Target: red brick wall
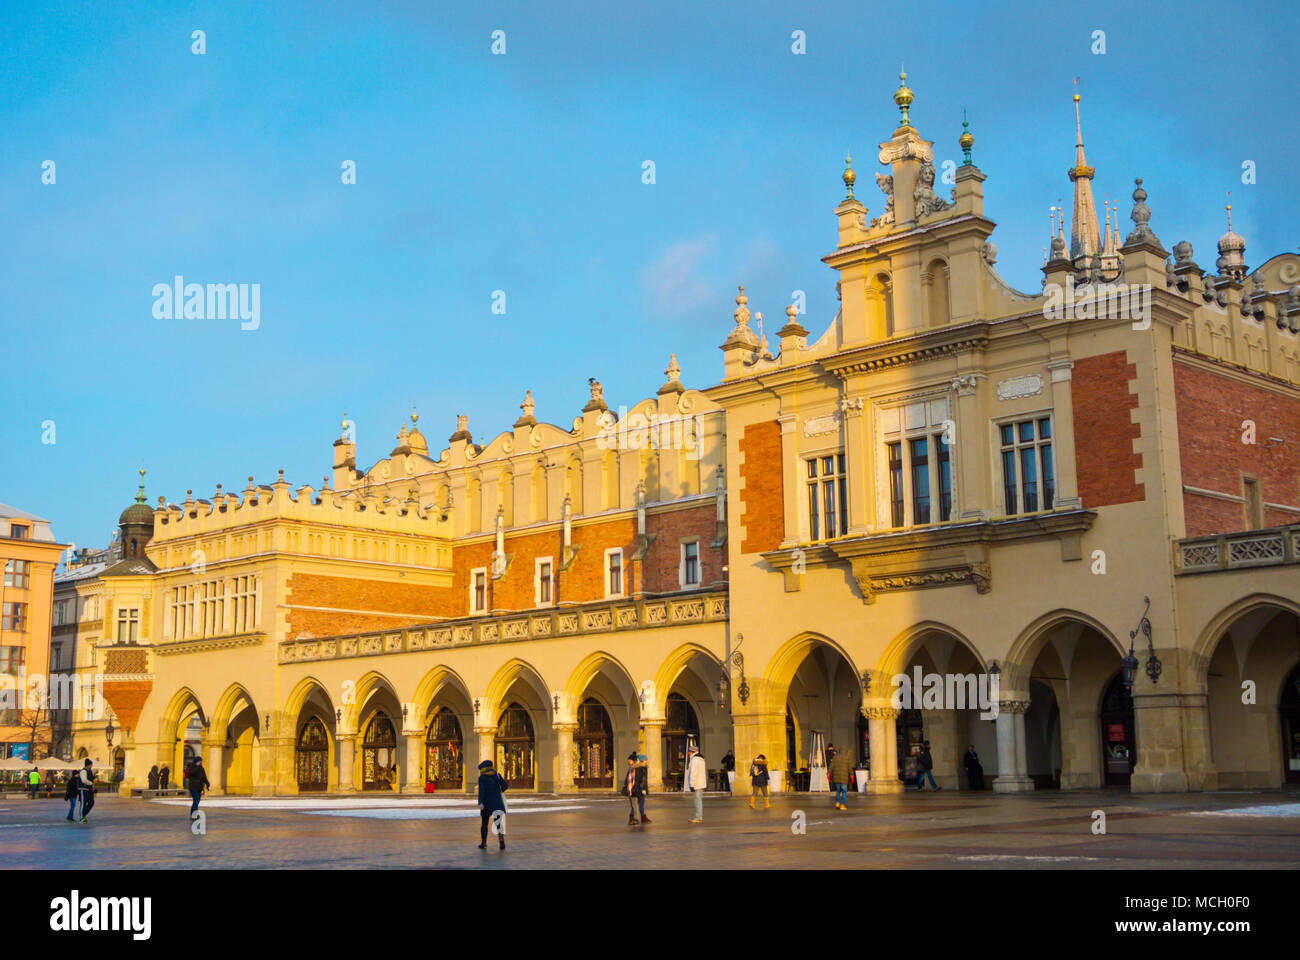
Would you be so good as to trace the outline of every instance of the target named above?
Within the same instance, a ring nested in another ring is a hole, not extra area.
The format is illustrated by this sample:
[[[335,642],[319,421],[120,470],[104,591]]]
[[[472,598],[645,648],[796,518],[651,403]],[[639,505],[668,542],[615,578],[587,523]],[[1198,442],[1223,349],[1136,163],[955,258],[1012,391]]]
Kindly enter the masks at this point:
[[[645,590],[649,592],[668,592],[680,590],[679,574],[682,538],[696,537],[699,541],[700,583],[706,587],[712,583],[727,579],[722,569],[726,562],[725,547],[716,548],[710,547],[716,532],[716,503],[711,502],[647,517],[647,531],[655,536],[644,563],[644,576]]]
[[[741,507],[739,521],[745,532],[740,546],[743,554],[777,549],[784,535],[783,474],[781,428],[777,421],[746,425],[739,446],[741,460],[737,471],[743,484],[738,497]]]
[[[1142,455],[1133,451],[1133,441],[1141,436],[1140,425],[1132,422],[1131,411],[1138,406],[1139,397],[1130,391],[1130,381],[1136,377],[1136,366],[1128,362],[1124,351],[1075,360],[1071,382],[1078,488],[1083,507],[1089,508],[1140,501],[1145,498],[1144,485],[1136,482],[1135,471],[1143,466]]]
[[[1195,366],[1174,362],[1174,377],[1179,433],[1179,450],[1183,484],[1236,496],[1244,495],[1242,473],[1258,476],[1263,501],[1300,507],[1300,402]],[[1244,505],[1191,493],[1183,493],[1188,537],[1235,532],[1246,528]],[[1265,527],[1300,522],[1297,514],[1265,509]],[[1255,444],[1243,443],[1243,421],[1255,421]],[[1284,443],[1269,443],[1269,437],[1284,437]]]
[[[405,626],[425,620],[454,615],[452,601],[447,590],[434,587],[374,580],[294,573],[289,580],[287,603],[293,606],[336,608],[328,610],[290,609],[288,619],[288,635],[290,639],[306,633],[318,637]]]

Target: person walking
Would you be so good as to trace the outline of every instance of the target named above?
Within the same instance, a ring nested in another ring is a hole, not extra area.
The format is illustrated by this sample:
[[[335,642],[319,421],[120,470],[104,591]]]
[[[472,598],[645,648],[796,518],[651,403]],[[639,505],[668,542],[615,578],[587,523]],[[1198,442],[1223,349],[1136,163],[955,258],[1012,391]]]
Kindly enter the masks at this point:
[[[200,757],[196,757],[187,774],[187,783],[192,800],[191,813],[192,821],[196,817],[203,791],[211,786]]]
[[[707,786],[707,767],[704,759],[697,747],[693,746],[689,750],[690,755],[686,771],[687,782],[694,798],[694,816],[689,820],[693,823],[703,823],[703,794]]]
[[[28,775],[28,782],[29,796],[32,800],[36,799],[36,794],[40,785],[40,773],[34,766]]]
[[[736,766],[734,751],[729,748],[721,762],[722,775],[721,779],[723,788],[728,793],[732,793],[732,786],[731,782]]]
[[[503,794],[508,788],[507,782],[495,770],[490,760],[484,760],[478,765],[479,774],[477,790],[477,798],[481,821],[481,841],[477,848],[486,849],[489,824],[498,813],[496,821],[500,849],[505,850],[505,819],[506,807]]]
[[[973,744],[969,744],[962,763],[968,774],[969,789],[983,791],[983,769]]]
[[[80,823],[86,823],[89,811],[93,808],[95,801],[94,773],[91,759],[86,758],[83,767],[77,774],[77,789],[81,804],[81,812]]]
[[[646,755],[633,752],[628,757],[628,765],[621,793],[629,798],[629,825],[636,825],[638,821],[637,816],[639,812],[641,825],[652,822],[645,814],[645,803],[648,792],[648,772],[646,762]]]
[[[924,781],[928,777],[932,790],[936,791],[940,789],[934,780],[932,772],[933,763],[930,746],[930,742],[927,740],[923,742],[922,749],[918,757],[918,766],[917,789],[924,790]]]
[[[760,793],[764,800],[764,809],[770,808],[769,783],[769,775],[766,757],[760,752],[751,764],[751,794],[749,805],[751,809],[755,809],[755,799]]]
[[[147,776],[148,786],[150,790],[158,790],[160,777],[158,767],[155,763],[151,768]]]
[[[841,751],[836,753],[829,766],[829,778],[834,789],[834,806],[840,810],[847,810],[846,804],[850,780],[853,776],[853,769],[851,757],[848,751]]]
[[[75,819],[76,808],[79,797],[78,787],[79,777],[79,773],[74,772],[69,775],[65,785],[64,799],[69,801],[69,809],[66,820],[72,823]]]
[[[164,763],[159,771],[159,788],[166,791],[169,787],[170,777],[170,770],[168,765]]]

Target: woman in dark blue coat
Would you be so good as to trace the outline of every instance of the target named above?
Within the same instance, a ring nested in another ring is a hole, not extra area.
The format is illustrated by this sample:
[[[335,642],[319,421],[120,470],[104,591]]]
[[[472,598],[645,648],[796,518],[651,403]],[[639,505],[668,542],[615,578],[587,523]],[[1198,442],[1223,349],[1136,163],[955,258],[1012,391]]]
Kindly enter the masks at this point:
[[[478,765],[479,772],[477,797],[481,820],[481,841],[478,849],[486,849],[489,824],[496,815],[499,849],[505,849],[505,818],[506,808],[503,793],[508,787],[506,780],[496,772],[491,761],[485,760]]]

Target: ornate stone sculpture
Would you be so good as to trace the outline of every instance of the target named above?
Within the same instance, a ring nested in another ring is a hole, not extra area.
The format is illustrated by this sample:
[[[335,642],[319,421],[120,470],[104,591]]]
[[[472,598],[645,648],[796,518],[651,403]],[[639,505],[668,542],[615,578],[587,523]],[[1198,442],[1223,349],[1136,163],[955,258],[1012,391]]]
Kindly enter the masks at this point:
[[[1142,187],[1142,178],[1135,178],[1135,189],[1132,194],[1134,205],[1131,212],[1131,218],[1135,226],[1124,242],[1130,244],[1142,241],[1158,242],[1149,227],[1151,212],[1145,201],[1148,195]]]
[[[1193,252],[1193,248],[1190,242],[1184,240],[1175,244],[1173,250],[1176,265],[1183,265],[1192,262]]]
[[[927,160],[922,163],[916,187],[914,188],[915,215],[919,217],[944,210],[949,208],[953,205],[939,197],[933,189],[936,175],[933,163]]]
[[[871,223],[872,227],[886,226],[895,223],[894,208],[894,184],[892,175],[876,174],[876,182],[879,188],[885,195],[887,199],[885,209],[880,217],[872,219]]]
[[[996,262],[997,258],[997,245],[986,241],[981,248],[981,257],[989,266],[993,266]]]

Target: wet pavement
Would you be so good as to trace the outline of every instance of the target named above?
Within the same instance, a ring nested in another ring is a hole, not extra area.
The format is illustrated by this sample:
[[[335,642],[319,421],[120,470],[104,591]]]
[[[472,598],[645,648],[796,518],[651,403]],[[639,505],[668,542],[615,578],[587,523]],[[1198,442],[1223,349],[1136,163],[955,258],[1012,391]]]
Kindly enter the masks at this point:
[[[477,850],[479,819],[472,799],[382,796],[267,798],[212,797],[204,800],[206,834],[194,835],[188,817],[189,801],[99,798],[87,824],[65,822],[65,801],[10,798],[0,801],[0,863],[6,868],[452,868],[940,868],[1129,869],[1295,868],[1300,865],[1300,792],[1288,791],[1135,796],[1118,791],[1045,792],[1019,796],[939,792],[883,797],[850,796],[848,811],[834,811],[829,794],[788,794],[774,797],[771,810],[749,810],[746,799],[707,794],[704,824],[690,824],[691,802],[681,794],[650,795],[648,826],[627,826],[627,801],[613,796],[510,796],[507,851]],[[1096,810],[1105,813],[1105,835],[1093,834]]]

